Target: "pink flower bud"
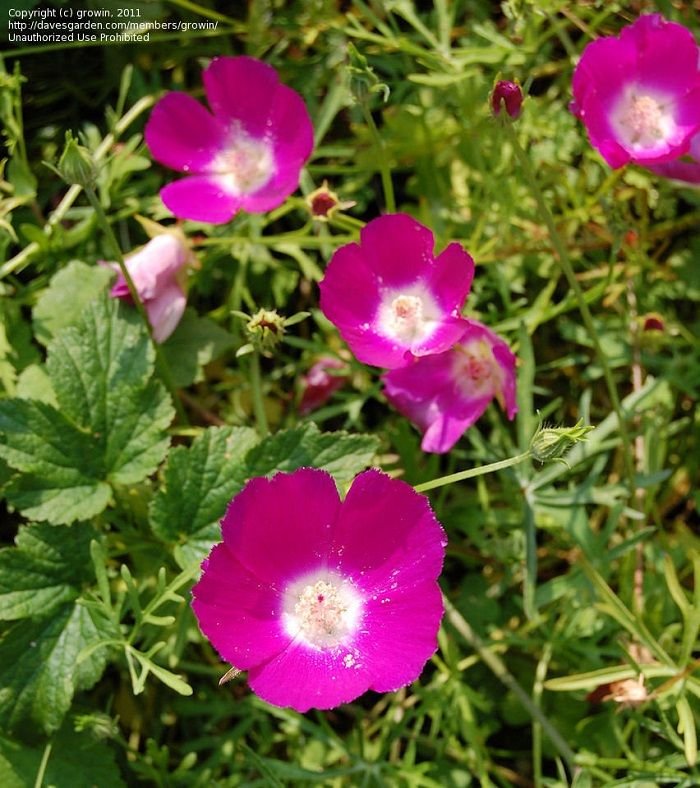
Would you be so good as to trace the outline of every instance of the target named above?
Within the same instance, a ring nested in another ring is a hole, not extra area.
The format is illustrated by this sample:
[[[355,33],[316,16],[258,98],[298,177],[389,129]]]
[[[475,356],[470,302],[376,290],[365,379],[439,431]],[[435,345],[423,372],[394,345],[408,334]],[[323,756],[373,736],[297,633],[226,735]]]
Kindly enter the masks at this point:
[[[512,118],[518,118],[521,112],[523,97],[520,86],[513,81],[502,80],[497,82],[491,96],[491,104],[494,115],[499,115],[503,106],[507,114]]]

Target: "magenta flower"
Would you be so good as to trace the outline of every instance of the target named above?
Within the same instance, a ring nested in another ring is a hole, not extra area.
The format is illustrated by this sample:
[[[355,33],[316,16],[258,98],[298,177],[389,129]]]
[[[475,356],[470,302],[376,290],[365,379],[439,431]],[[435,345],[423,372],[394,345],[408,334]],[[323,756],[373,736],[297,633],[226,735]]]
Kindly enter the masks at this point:
[[[619,36],[601,38],[587,45],[574,73],[572,110],[585,124],[592,144],[612,167],[616,168],[630,162],[646,165],[672,161],[688,151],[691,139],[700,129],[700,51],[690,31],[678,24],[666,20],[657,13],[640,17],[636,22],[622,30]]]
[[[393,691],[414,681],[437,647],[437,633],[444,608],[437,580],[443,563],[446,538],[427,501],[407,484],[373,469],[357,476],[342,503],[332,477],[323,471],[303,467],[292,473],[252,479],[230,504],[222,523],[223,542],[214,546],[193,589],[193,609],[201,629],[225,661],[248,673],[249,687],[267,702],[304,712],[311,708],[327,709],[352,700],[369,689],[381,692]]]
[[[213,115],[189,95],[177,92],[169,93],[157,103],[146,126],[145,139],[154,159],[189,176],[168,185],[160,192],[163,202],[177,217],[212,223],[225,223],[240,209],[255,213],[265,212],[280,205],[298,187],[301,168],[309,157],[313,146],[313,129],[309,115],[299,94],[281,83],[272,67],[251,57],[216,57],[203,72],[204,87]]]
[[[167,233],[155,237],[137,252],[126,258],[125,263],[139,296],[145,307],[152,328],[154,341],[161,343],[174,331],[182,316],[186,305],[186,295],[178,279],[178,274],[187,261],[188,253],[183,243],[174,235]],[[117,279],[110,292],[110,296],[132,302],[126,281],[120,272]],[[110,266],[119,273],[119,267],[111,262]]]
[[[481,323],[470,320],[459,342],[452,349],[440,354],[422,358],[407,367],[388,372],[383,376],[385,396],[396,409],[414,423],[423,432],[422,449],[428,452],[443,453],[449,451],[463,434],[483,413],[493,398],[497,398],[511,420],[517,411],[516,396],[515,357],[503,340]]]
[[[352,243],[339,248],[332,257],[320,286],[321,292],[320,306],[326,317],[334,324],[357,358],[364,363],[391,368],[402,366],[413,357],[442,352],[451,346],[464,332],[465,323],[459,313],[471,286],[475,262],[458,243],[451,243],[438,257],[433,256],[434,238],[431,231],[406,214],[383,215],[371,221],[362,229],[359,244]]]
[[[320,407],[328,401],[334,393],[344,386],[348,382],[347,366],[343,361],[332,356],[321,356],[311,367],[302,379],[303,392],[299,407],[299,412],[304,415]]]

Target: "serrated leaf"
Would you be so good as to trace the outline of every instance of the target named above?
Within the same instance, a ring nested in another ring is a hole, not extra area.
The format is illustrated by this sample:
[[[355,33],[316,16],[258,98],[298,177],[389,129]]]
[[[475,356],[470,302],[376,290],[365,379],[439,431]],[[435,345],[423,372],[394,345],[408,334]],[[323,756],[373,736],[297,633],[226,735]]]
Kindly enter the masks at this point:
[[[91,266],[79,261],[75,260],[70,262],[53,276],[47,289],[42,292],[32,312],[35,334],[36,338],[44,344],[48,343],[60,330],[79,321],[86,306],[104,291],[114,274],[109,268],[102,266]]]
[[[88,658],[77,664],[77,658],[82,650],[99,641],[114,636],[108,621],[96,615],[95,611],[80,604],[71,603],[58,608],[50,617],[39,620],[25,619],[8,630],[0,641],[0,726],[9,731],[18,728],[23,722],[38,725],[47,733],[58,729],[70,705],[75,691],[89,688],[100,678],[106,663],[106,649],[94,650]]]
[[[89,547],[90,541],[96,534],[91,525],[77,524],[69,528],[59,529],[49,525],[35,524],[21,527],[16,540],[16,546],[0,550],[0,620],[12,620],[49,613],[56,607],[78,597],[81,583],[89,579],[91,575]]]
[[[75,788],[121,788],[125,785],[117,766],[113,749],[105,742],[98,740],[87,732],[77,733],[67,721],[52,738],[52,748],[47,762],[42,785]],[[24,788],[28,785],[34,785],[45,750],[45,745],[31,747],[0,737],[0,784],[5,788]]]
[[[110,484],[135,484],[157,469],[170,443],[165,431],[174,415],[170,399],[160,382],[152,380],[154,352],[145,329],[137,315],[105,296],[85,307],[80,325],[63,330],[49,345],[47,368],[60,411],[42,402],[17,399],[0,402],[0,431],[6,435],[0,444],[0,454],[11,466],[25,475],[11,482],[7,490],[8,501],[29,517],[61,524],[94,516],[106,507],[112,496]]]
[[[292,471],[301,467],[312,467],[327,470],[340,485],[349,483],[355,475],[367,467],[378,450],[379,442],[376,437],[369,435],[353,435],[343,432],[321,433],[314,423],[309,422],[297,428],[282,431],[264,440],[250,451],[246,459],[248,470],[248,477],[263,476],[275,471]]]
[[[257,443],[258,437],[255,431],[248,428],[215,427],[207,429],[193,441],[190,447],[177,447],[171,451],[164,472],[164,484],[153,499],[149,511],[151,528],[162,540],[174,542],[196,534],[204,529],[211,530],[223,515],[230,499],[243,485],[246,480],[244,459],[249,449]]]
[[[235,337],[207,318],[198,316],[192,309],[188,308],[174,332],[163,345],[162,349],[168,363],[175,385],[179,387],[186,387],[198,379],[202,367],[233,346],[235,342]]]
[[[99,478],[105,474],[101,466],[97,444],[93,437],[77,430],[59,411],[44,403],[27,400],[5,400],[0,403],[0,433],[4,433],[4,441],[0,443],[0,455],[14,468],[24,474],[9,481],[6,490],[7,500],[28,517],[39,520],[51,519],[57,524],[69,523],[79,519],[88,519],[105,509],[111,497],[111,490],[108,484]]]

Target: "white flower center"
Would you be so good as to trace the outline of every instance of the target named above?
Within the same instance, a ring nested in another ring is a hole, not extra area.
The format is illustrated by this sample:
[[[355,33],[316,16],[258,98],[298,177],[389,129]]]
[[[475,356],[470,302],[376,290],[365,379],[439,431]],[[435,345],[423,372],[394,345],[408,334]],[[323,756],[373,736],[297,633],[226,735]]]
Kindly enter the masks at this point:
[[[358,592],[350,582],[332,573],[320,572],[294,582],[286,589],[283,613],[283,624],[290,637],[301,639],[306,645],[318,650],[332,648],[347,643],[358,628],[362,615],[362,600]]]
[[[456,381],[464,394],[471,397],[483,397],[500,395],[503,381],[503,371],[493,355],[491,346],[485,340],[475,340],[464,345],[456,345],[455,350],[454,373]]]
[[[229,145],[217,155],[209,167],[210,173],[222,176],[227,189],[236,194],[254,192],[268,182],[274,173],[274,161],[271,147],[265,140],[252,138],[237,128],[231,133]]]
[[[420,287],[415,286],[404,291],[388,293],[384,298],[379,310],[378,322],[382,333],[405,344],[410,344],[425,339],[433,333],[441,316],[440,310],[430,294]]]
[[[611,116],[611,123],[621,142],[629,148],[638,149],[654,148],[675,132],[675,123],[672,111],[672,102],[640,91],[635,88],[628,88],[618,102]]]

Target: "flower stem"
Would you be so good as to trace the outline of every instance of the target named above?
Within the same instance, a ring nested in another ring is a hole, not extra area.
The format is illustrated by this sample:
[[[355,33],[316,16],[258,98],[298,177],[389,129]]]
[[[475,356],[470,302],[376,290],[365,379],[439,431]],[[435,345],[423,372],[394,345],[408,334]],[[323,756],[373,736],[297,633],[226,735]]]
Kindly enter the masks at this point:
[[[485,465],[437,478],[415,486],[414,489],[418,492],[422,492],[446,485],[483,475],[516,465],[522,462],[531,456],[531,451],[529,450],[516,456]]]
[[[113,131],[106,135],[93,154],[93,160],[96,165],[102,161],[110,150],[118,137],[127,129],[136,118],[155,103],[155,97],[149,95],[139,100],[114,126]],[[43,229],[45,236],[50,237],[55,226],[60,222],[71,207],[82,190],[81,186],[74,184],[68,190],[52,214]],[[20,252],[0,267],[0,279],[22,269],[27,262],[43,248],[35,241],[29,244]]]
[[[250,354],[250,382],[253,408],[256,420],[258,431],[263,437],[269,434],[269,428],[265,411],[260,368],[260,355],[257,349]]]
[[[167,362],[158,343],[154,341],[152,328],[145,308],[132,278],[126,265],[121,249],[103,208],[93,188],[87,187],[83,189],[110,244],[119,267],[128,287],[131,298],[147,330],[148,335],[155,350],[156,364],[161,379],[170,393],[179,421],[183,424],[189,424],[188,419],[178,394]]]
[[[51,741],[46,744],[42,757],[34,784],[34,788],[41,788],[44,784],[45,773],[47,768],[53,745],[53,741]]]
[[[537,205],[541,218],[546,226],[560,266],[575,296],[587,332],[602,370],[613,409],[617,416],[628,486],[633,496],[635,492],[635,470],[630,452],[631,442],[616,384],[606,356],[600,343],[590,310],[581,287],[577,279],[566,247],[560,235],[551,212],[545,200],[529,158],[519,143],[513,123],[506,117],[503,124],[527,184]]]
[[[379,169],[384,195],[386,210],[389,213],[396,213],[396,205],[392,179],[390,172],[386,147],[377,128],[376,124],[366,103],[363,100],[360,105],[377,153],[379,157]]]
[[[443,600],[447,618],[450,623],[493,673],[518,699],[533,719],[540,724],[543,730],[570,768],[574,768],[576,755],[539,707],[530,697],[515,679],[499,656],[487,647],[464,618],[443,594]]]

